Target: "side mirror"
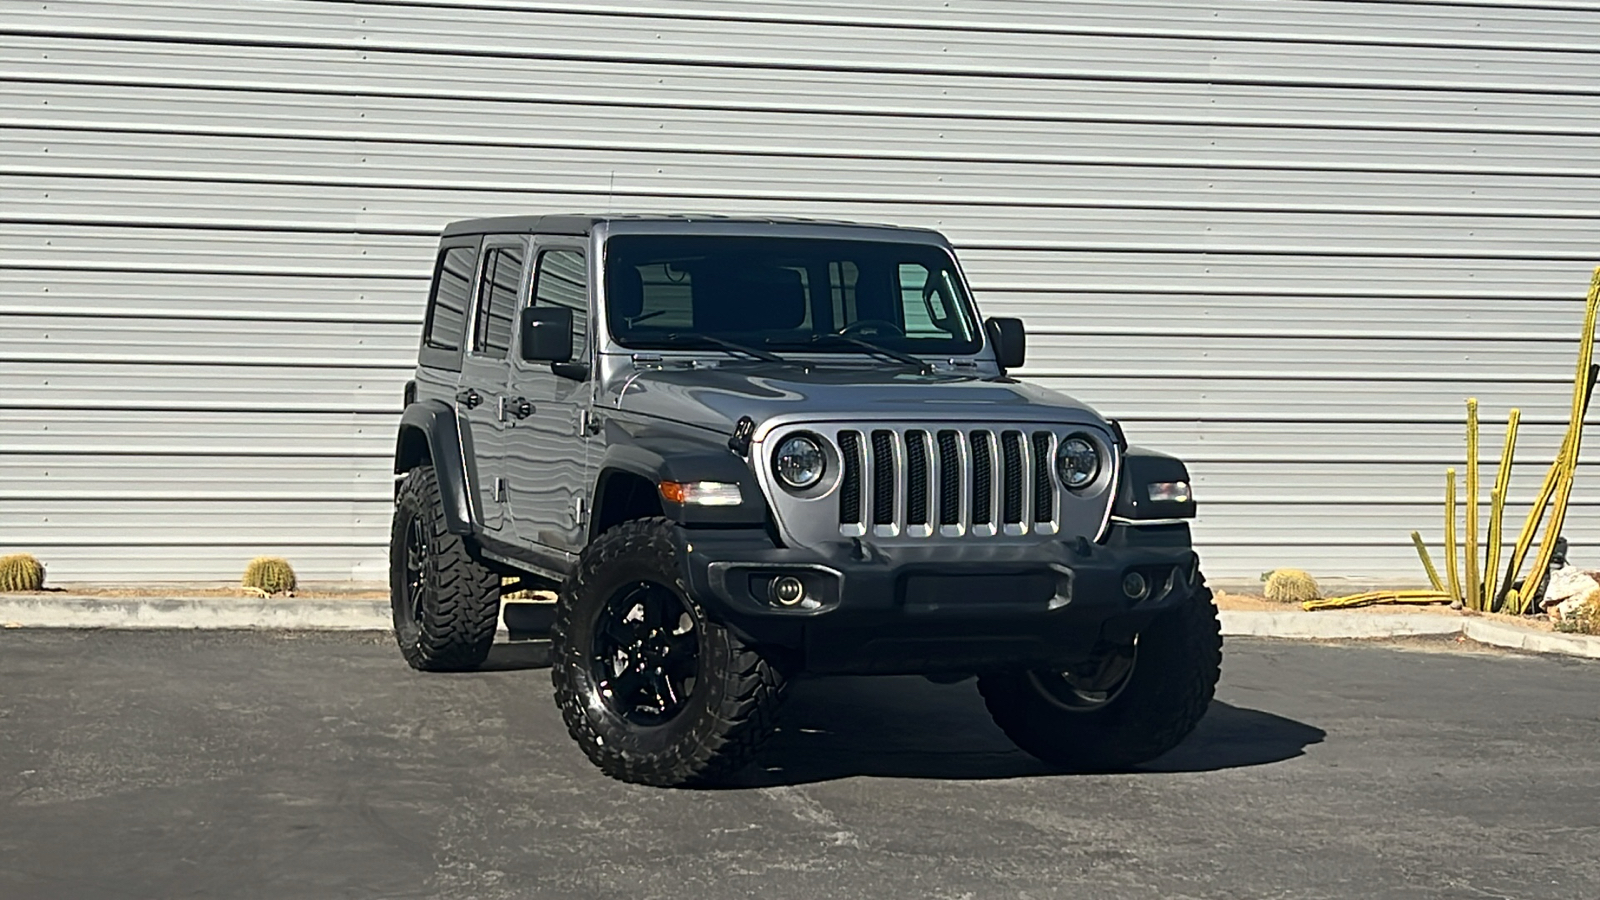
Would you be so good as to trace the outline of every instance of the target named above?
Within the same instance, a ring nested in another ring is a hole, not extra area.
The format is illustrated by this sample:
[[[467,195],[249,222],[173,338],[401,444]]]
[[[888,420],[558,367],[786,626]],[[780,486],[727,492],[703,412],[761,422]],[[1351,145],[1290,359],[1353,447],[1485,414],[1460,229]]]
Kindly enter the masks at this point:
[[[573,336],[573,310],[567,307],[555,306],[533,306],[520,310],[518,324],[520,335],[520,357],[529,362],[567,363],[571,360]]]
[[[1000,367],[1007,370],[1020,367],[1024,364],[1026,353],[1026,335],[1022,319],[995,317],[986,321],[986,328],[991,344],[993,344]]]

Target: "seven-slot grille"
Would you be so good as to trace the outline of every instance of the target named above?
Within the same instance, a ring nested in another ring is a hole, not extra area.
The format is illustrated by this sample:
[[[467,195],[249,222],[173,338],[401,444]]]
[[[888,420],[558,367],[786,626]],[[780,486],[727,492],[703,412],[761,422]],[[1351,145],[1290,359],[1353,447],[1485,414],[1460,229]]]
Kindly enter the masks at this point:
[[[1013,429],[912,428],[844,429],[837,434],[842,466],[838,513],[840,533],[847,536],[935,535],[1052,533],[1058,529],[1056,485],[1051,473],[1058,437],[1053,431]]]

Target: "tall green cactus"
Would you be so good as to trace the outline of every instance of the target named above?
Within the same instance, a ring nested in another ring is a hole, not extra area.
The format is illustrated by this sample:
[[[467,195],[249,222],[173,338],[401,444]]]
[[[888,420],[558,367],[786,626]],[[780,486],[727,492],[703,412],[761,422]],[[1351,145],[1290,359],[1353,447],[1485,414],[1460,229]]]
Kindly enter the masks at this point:
[[[286,593],[294,590],[297,584],[296,576],[288,560],[276,557],[257,557],[249,562],[242,578],[243,587],[252,588],[270,594]]]
[[[0,557],[0,592],[31,591],[42,590],[45,574],[44,566],[33,556],[26,554],[15,554]]]

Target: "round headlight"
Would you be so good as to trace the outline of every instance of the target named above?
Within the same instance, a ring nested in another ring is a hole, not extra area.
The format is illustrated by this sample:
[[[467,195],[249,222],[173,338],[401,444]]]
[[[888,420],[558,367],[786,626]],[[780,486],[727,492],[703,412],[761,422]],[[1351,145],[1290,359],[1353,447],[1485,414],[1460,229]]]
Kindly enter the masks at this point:
[[[775,474],[785,487],[795,490],[802,490],[816,485],[823,477],[826,465],[826,459],[821,447],[815,439],[805,435],[795,435],[784,440],[778,447],[773,458]]]
[[[1076,489],[1084,488],[1093,482],[1099,471],[1100,461],[1099,453],[1094,444],[1084,437],[1075,436],[1062,441],[1058,450],[1056,462],[1058,475],[1062,483],[1069,488]]]

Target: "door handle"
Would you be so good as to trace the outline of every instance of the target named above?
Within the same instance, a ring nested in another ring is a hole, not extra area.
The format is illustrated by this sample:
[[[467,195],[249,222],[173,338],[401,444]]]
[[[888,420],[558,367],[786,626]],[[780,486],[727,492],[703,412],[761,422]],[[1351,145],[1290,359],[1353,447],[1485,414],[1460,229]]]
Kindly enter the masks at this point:
[[[457,392],[455,396],[456,401],[468,409],[476,408],[482,401],[482,395],[474,389],[467,388]]]
[[[510,412],[518,419],[524,419],[531,415],[535,410],[534,406],[527,398],[517,397],[508,401],[508,407]]]

